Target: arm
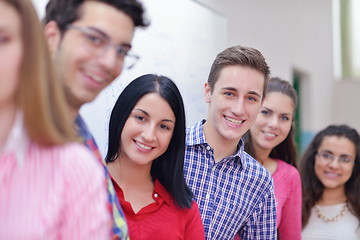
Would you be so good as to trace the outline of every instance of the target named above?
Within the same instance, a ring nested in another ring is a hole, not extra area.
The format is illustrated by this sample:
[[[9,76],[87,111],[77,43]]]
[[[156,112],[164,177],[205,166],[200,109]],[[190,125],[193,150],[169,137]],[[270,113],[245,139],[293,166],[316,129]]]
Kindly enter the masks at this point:
[[[109,239],[111,230],[111,220],[107,204],[106,182],[104,177],[103,168],[83,146],[77,145],[71,145],[63,158],[65,159],[65,165],[63,169],[64,183],[64,206],[62,216],[63,216],[61,228],[62,228],[62,239]]]
[[[200,214],[197,203],[194,200],[190,211],[188,221],[186,224],[186,230],[185,234],[184,239],[192,239],[201,240],[205,239],[204,233],[204,229],[200,215]]]
[[[268,185],[264,190],[260,200],[254,208],[254,212],[247,222],[246,226],[241,229],[239,233],[242,240],[277,240],[276,221],[276,205],[275,198],[272,181]]]
[[[288,197],[283,207],[281,219],[278,231],[280,239],[286,239],[301,240],[301,218],[302,200],[301,181],[299,172],[294,168],[289,177],[288,187],[289,189]]]

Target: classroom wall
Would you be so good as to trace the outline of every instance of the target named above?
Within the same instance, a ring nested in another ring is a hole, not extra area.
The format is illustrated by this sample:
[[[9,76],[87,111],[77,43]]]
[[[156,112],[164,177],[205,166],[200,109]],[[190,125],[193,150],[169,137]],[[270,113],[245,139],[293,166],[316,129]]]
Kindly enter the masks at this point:
[[[301,120],[302,133],[305,141],[309,141],[316,132],[330,124],[346,123],[360,131],[360,112],[356,97],[360,91],[360,80],[335,80],[333,72],[334,67],[333,62],[333,34],[332,19],[333,1],[327,0],[273,0],[269,1],[255,0],[182,0],[180,1],[196,2],[226,19],[227,27],[226,46],[238,44],[250,46],[257,48],[264,54],[271,68],[272,74],[292,81],[294,71],[302,76],[300,103],[302,115]],[[41,8],[47,0],[36,0],[37,5]],[[218,33],[223,35],[223,29]],[[199,93],[199,98],[203,97]]]
[[[196,0],[214,9],[227,17],[228,21],[228,33],[229,45],[240,44],[251,46],[261,50],[270,65],[273,76],[280,76],[292,82],[294,70],[302,76],[301,110],[302,114],[301,123],[304,139],[309,141],[316,132],[330,124],[346,123],[360,130],[360,114],[357,97],[360,91],[360,81],[348,80],[335,80],[333,72],[334,67],[333,62],[333,31],[332,20],[333,2],[329,0],[274,0],[270,1],[256,0],[227,0],[223,1],[215,0]]]
[[[92,102],[84,105],[79,111],[93,134],[103,156],[106,154],[108,134],[108,122],[114,104],[124,87],[132,80],[144,74],[153,73],[169,77],[176,83],[183,97],[186,115],[186,121],[188,128],[207,116],[207,105],[204,100],[204,84],[207,79],[211,65],[217,54],[227,46],[227,21],[225,17],[193,1],[187,0],[178,0],[174,2],[166,0],[143,1],[147,17],[150,21],[150,26],[145,29],[140,28],[136,29],[132,43],[132,51],[140,56],[140,61],[130,70],[124,69],[121,75]],[[46,1],[35,1],[41,15],[43,15]]]

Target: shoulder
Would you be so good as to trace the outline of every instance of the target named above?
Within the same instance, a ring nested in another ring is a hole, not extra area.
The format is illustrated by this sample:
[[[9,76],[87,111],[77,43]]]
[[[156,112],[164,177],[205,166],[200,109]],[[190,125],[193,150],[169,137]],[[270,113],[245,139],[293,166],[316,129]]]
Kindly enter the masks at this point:
[[[255,177],[259,177],[265,179],[271,179],[271,174],[267,171],[265,167],[264,167],[257,161],[251,156],[246,152],[244,151],[242,155],[242,157],[241,161],[244,171]]]
[[[273,191],[273,183],[271,174],[262,165],[246,152],[243,152],[241,161],[242,167],[242,171],[240,171],[240,173],[245,182],[248,182],[257,189],[261,192],[269,192],[269,190]]]
[[[197,218],[199,217],[200,219],[200,214],[198,204],[193,200],[190,208],[178,208],[177,206],[178,211],[180,212],[184,219],[188,219],[189,222],[190,220],[191,219]]]
[[[202,120],[200,121],[190,128],[187,128],[186,131],[186,144],[187,146],[191,146],[203,143],[205,142],[205,138],[203,130],[203,124],[205,121],[206,120]]]
[[[94,177],[99,176],[103,174],[103,169],[101,165],[92,154],[84,145],[79,143],[74,142],[50,148],[48,152],[52,155],[48,157],[53,157],[58,163],[60,168],[64,170],[67,173],[76,173],[80,176],[91,175]]]
[[[300,181],[300,174],[297,168],[292,165],[281,160],[277,159],[278,166],[274,176],[278,176],[281,178],[296,179],[294,180],[299,179]]]

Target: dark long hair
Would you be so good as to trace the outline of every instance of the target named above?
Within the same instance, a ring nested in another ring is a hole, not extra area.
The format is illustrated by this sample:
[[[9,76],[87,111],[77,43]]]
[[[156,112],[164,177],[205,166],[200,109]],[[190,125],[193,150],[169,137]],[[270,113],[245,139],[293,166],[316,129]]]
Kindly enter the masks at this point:
[[[325,187],[317,177],[314,169],[315,163],[315,158],[318,150],[324,138],[328,136],[345,137],[353,143],[356,149],[356,154],[354,166],[352,174],[349,180],[345,184],[345,192],[350,209],[351,212],[357,217],[360,223],[360,199],[359,195],[360,191],[360,167],[359,163],[360,159],[360,136],[356,130],[346,125],[331,125],[318,133],[313,139],[302,156],[300,164],[300,171],[302,179],[303,193],[303,202],[302,215],[303,229],[308,222],[311,212],[312,207],[318,202],[322,195]]]
[[[272,158],[280,159],[296,167],[297,166],[296,161],[296,148],[294,138],[294,121],[293,121],[288,135],[281,143],[272,149],[269,156]],[[273,92],[278,92],[290,97],[293,102],[294,108],[294,114],[295,112],[298,100],[296,91],[288,81],[283,80],[279,78],[271,78],[267,87],[266,94]],[[243,140],[245,144],[244,148],[247,153],[256,158],[256,154],[253,145],[250,130],[243,136]]]
[[[183,170],[185,150],[185,114],[183,101],[180,93],[177,87],[173,81],[166,77],[152,74],[148,74],[139,77],[132,81],[123,91],[120,95],[112,111],[109,126],[108,152],[105,159],[107,163],[116,160],[120,153],[121,137],[124,125],[137,102],[145,95],[151,93],[158,93],[170,106],[176,118],[175,126],[172,138],[167,149],[163,154],[153,161],[151,169],[151,175],[161,183],[172,196],[179,207],[184,208],[190,208],[193,195],[185,183]]]

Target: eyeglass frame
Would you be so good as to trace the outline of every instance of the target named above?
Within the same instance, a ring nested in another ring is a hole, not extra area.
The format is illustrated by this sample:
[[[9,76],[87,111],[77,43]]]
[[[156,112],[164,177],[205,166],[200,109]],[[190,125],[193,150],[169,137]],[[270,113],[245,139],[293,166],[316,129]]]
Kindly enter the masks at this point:
[[[355,164],[355,160],[352,160],[350,156],[335,156],[332,154],[328,152],[324,151],[317,151],[316,154],[317,155],[328,164],[332,163],[336,158],[338,162],[338,163],[343,166],[350,166],[351,164]],[[345,161],[343,160],[346,159]]]
[[[105,54],[109,49],[111,47],[115,48],[116,53],[117,57],[121,56],[120,57],[125,60],[125,57],[129,57],[133,59],[134,63],[127,67],[127,69],[130,69],[134,67],[140,58],[139,56],[128,52],[131,50],[131,46],[132,45],[128,44],[119,45],[112,42],[111,38],[100,30],[92,27],[79,26],[72,24],[68,24],[67,26],[66,24],[66,29],[74,29],[80,31],[88,41],[92,42],[95,46],[104,48],[103,49],[103,53],[101,54]],[[96,36],[97,40],[90,38],[95,38]],[[96,41],[101,41],[98,43],[94,41]],[[104,44],[101,47],[100,44]],[[93,35],[97,34],[97,36]]]

